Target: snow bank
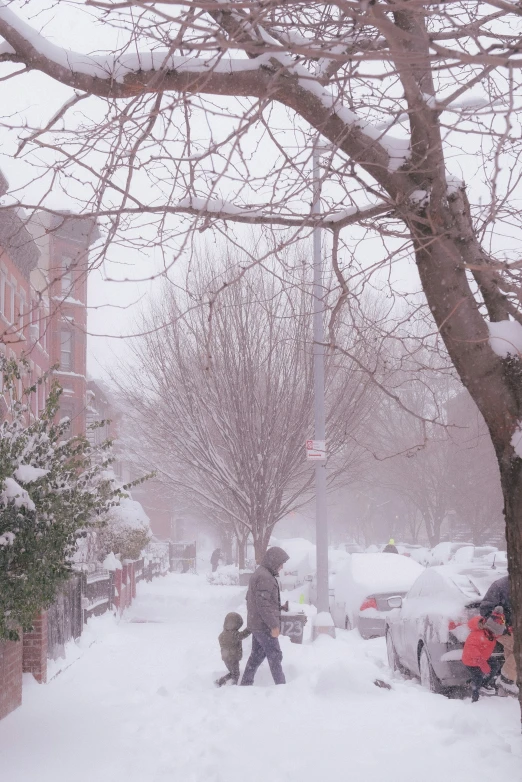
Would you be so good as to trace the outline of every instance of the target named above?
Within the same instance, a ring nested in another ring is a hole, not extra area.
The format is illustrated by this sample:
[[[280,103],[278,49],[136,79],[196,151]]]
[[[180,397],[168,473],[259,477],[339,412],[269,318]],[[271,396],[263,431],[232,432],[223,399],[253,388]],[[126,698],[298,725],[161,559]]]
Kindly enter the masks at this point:
[[[315,615],[313,622],[316,627],[333,627],[334,623],[332,618],[329,612],[320,612]]]
[[[78,660],[46,687],[35,685],[25,689],[23,706],[0,722],[0,745],[2,749],[2,777],[11,782],[109,781],[124,776],[127,782],[184,780],[195,782],[267,782],[267,751],[270,757],[269,776],[276,782],[311,782],[342,779],[370,782],[439,782],[443,780],[466,782],[484,777],[519,780],[521,767],[520,716],[515,698],[483,698],[477,704],[430,694],[416,680],[393,675],[387,666],[384,638],[363,642],[356,633],[337,632],[337,641],[325,636],[299,647],[282,638],[283,664],[288,684],[275,688],[266,662],[257,673],[254,688],[216,688],[212,682],[225,672],[217,641],[226,613],[236,608],[244,592],[240,589],[218,590],[207,584],[204,577],[171,574],[148,584],[140,583],[137,599],[119,624],[108,614],[90,621],[85,635],[90,645]],[[378,689],[373,683],[376,678],[389,682],[393,690]],[[243,668],[250,650],[250,640],[244,642]],[[133,615],[144,621],[131,623]]]
[[[215,572],[207,575],[207,580],[209,584],[221,586],[237,586],[239,583],[239,568],[234,565],[226,565],[224,566],[219,566]]]
[[[506,359],[509,355],[518,356],[522,355],[522,326],[519,322],[505,320],[498,322],[487,322],[490,335],[489,342],[494,352],[499,356]]]

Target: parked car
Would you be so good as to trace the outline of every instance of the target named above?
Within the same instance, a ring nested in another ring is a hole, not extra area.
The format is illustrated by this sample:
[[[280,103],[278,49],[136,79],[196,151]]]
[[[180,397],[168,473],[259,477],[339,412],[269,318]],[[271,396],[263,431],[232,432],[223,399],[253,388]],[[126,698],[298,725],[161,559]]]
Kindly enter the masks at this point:
[[[271,539],[271,545],[277,545],[283,548],[289,554],[289,559],[284,565],[279,578],[282,590],[292,590],[303,584],[308,576],[312,575],[315,570],[316,552],[316,548],[314,544],[303,538],[292,538],[280,540]]]
[[[348,554],[357,553],[361,553],[364,551],[363,547],[358,544],[352,543],[347,543],[349,544],[345,544],[345,550]]]
[[[449,563],[455,556],[460,549],[467,548],[474,548],[473,544],[465,542],[455,542],[447,541],[438,544],[428,552],[427,561],[428,565],[433,566],[439,566]]]
[[[391,610],[387,599],[392,596],[404,596],[413,583],[424,570],[422,566],[410,558],[388,553],[363,554],[352,554],[346,564],[335,577],[333,583],[333,595],[332,616],[337,627],[349,629],[358,628],[362,637],[367,639],[384,635],[385,629],[385,616]]]
[[[497,551],[481,556],[479,560],[481,563],[488,564],[493,568],[507,568],[507,551],[498,550]]]
[[[429,550],[427,547],[417,544],[397,543],[396,545],[399,554],[410,557],[420,564],[425,566],[428,558]]]
[[[330,610],[332,609],[334,593],[334,582],[336,574],[346,566],[349,556],[344,550],[329,548],[328,554],[329,570],[329,596]],[[312,575],[308,576],[306,580],[309,582],[308,598],[311,605],[316,605],[317,601],[317,574],[315,570]]]
[[[392,669],[410,673],[420,678],[423,685],[433,692],[445,692],[448,688],[464,686],[469,679],[469,674],[461,660],[464,642],[469,632],[467,625],[469,618],[477,613],[482,599],[490,585],[505,574],[506,570],[494,569],[485,564],[454,564],[428,568],[417,578],[404,598],[392,597],[387,601],[392,609],[386,616],[386,641],[389,665]]]

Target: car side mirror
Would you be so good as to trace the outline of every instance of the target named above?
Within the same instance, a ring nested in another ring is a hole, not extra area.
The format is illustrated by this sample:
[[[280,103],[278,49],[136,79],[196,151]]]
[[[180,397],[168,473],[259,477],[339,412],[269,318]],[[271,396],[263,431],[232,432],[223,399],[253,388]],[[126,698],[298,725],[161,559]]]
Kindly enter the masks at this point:
[[[401,608],[402,606],[402,597],[398,596],[393,596],[389,598],[388,597],[387,602],[388,604],[391,609],[397,608]]]

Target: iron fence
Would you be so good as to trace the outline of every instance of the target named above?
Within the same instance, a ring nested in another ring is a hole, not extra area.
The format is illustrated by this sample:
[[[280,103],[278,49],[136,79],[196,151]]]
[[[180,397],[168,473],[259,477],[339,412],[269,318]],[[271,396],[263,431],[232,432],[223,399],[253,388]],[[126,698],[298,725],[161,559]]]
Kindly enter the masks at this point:
[[[58,594],[56,600],[48,610],[47,614],[48,656],[55,660],[63,656],[66,643],[81,636],[83,625],[82,598],[82,579],[81,575],[75,575],[66,582]]]

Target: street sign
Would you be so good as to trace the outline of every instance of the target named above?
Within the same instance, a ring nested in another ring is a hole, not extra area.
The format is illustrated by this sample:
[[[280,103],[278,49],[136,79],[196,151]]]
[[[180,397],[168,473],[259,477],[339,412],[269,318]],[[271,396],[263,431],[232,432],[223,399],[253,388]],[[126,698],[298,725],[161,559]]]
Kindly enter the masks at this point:
[[[308,461],[326,461],[326,457],[327,459],[325,440],[306,440],[306,457]]]

